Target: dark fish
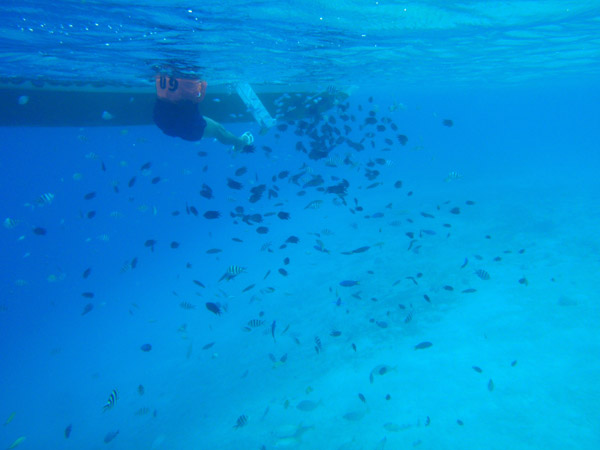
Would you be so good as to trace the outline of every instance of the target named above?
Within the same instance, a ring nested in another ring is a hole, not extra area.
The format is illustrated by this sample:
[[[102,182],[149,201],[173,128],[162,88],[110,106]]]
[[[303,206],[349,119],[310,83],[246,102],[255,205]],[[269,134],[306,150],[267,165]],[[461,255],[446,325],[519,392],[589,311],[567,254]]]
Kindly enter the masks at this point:
[[[93,304],[89,303],[84,307],[84,308],[81,314],[82,316],[87,314],[87,313],[91,312],[93,308]]]
[[[278,213],[277,216],[279,218],[282,220],[288,220],[290,218],[290,214],[282,211]]]
[[[434,216],[433,215],[426,212],[422,212],[420,213],[423,217],[428,218],[434,218]]]
[[[453,287],[449,285],[445,285],[444,287],[443,285],[443,289],[449,291],[453,291]]]
[[[239,190],[241,190],[243,187],[244,186],[240,183],[230,178],[228,178],[227,181],[227,186],[232,189]]]
[[[246,415],[242,415],[237,418],[236,423],[233,428],[237,429],[242,427],[246,425],[248,419]]]
[[[90,192],[86,194],[83,196],[84,200],[90,200],[96,197],[96,192]]]
[[[207,219],[216,219],[220,217],[221,216],[220,212],[216,211],[207,211],[204,213],[204,217]]]
[[[92,292],[83,292],[82,295],[85,298],[92,298],[96,295]]]
[[[113,389],[109,396],[107,401],[105,405],[103,407],[103,411],[106,411],[113,408],[115,406],[119,396],[118,391],[117,389]]]
[[[317,336],[316,335],[314,339],[315,345],[315,349],[318,354],[321,350],[322,352],[322,343],[319,337]]]
[[[252,328],[256,328],[260,327],[264,325],[264,320],[257,319],[253,319],[248,322],[248,326]]]
[[[133,187],[136,181],[136,177],[134,175],[128,182],[128,186],[129,188]]]
[[[460,214],[460,209],[459,207],[455,207],[451,209],[450,212],[451,213],[456,215]]]
[[[45,228],[39,227],[34,227],[32,230],[32,232],[36,235],[41,236],[46,235],[47,232]]]
[[[262,226],[261,226],[256,229],[256,230],[258,234],[267,234],[269,230],[268,227]]]
[[[283,268],[279,268],[278,271],[282,276],[288,276],[288,272]]]
[[[152,162],[147,162],[140,167],[140,171],[144,171],[150,169],[152,165]]]
[[[104,438],[104,443],[109,443],[116,438],[116,437],[119,433],[119,430],[115,431],[112,431],[107,433]]]
[[[242,292],[243,293],[248,291],[255,287],[255,284],[250,284],[250,285],[243,289]]]
[[[201,282],[197,280],[194,279],[193,281],[194,283],[195,284],[203,288],[205,288],[205,285]]]
[[[330,336],[335,337],[339,337],[341,334],[341,332],[337,330],[333,330],[330,332]]]
[[[285,257],[283,261],[284,265],[288,265],[290,262],[290,261],[289,257]]]
[[[400,180],[398,181],[396,181],[394,185],[395,188],[401,188],[402,186],[402,181]]]
[[[198,211],[194,206],[190,206],[189,209],[192,215],[193,214],[194,216],[198,216]]]
[[[460,292],[465,293],[472,293],[476,292],[476,289],[472,288],[467,288],[469,289],[466,289]]]
[[[213,248],[206,251],[207,254],[216,254],[222,252],[222,249],[217,248]]]
[[[72,425],[70,424],[65,428],[64,433],[64,435],[67,440],[70,436],[72,429]]]
[[[364,247],[360,247],[351,251],[351,253],[362,253],[368,251],[370,248],[370,246],[362,246]]]
[[[366,403],[366,399],[364,395],[362,393],[358,393],[358,396],[360,400],[364,403]]]
[[[274,320],[271,326],[271,332],[274,342],[276,342],[275,335],[276,321]]]
[[[203,183],[201,191],[198,193],[203,197],[209,199],[210,199],[213,197],[212,192],[212,190],[208,185],[204,184]]]
[[[295,236],[291,236],[287,238],[285,242],[288,243],[297,243],[299,242],[299,238]]]
[[[474,370],[478,373],[482,373],[482,369],[480,367],[476,366],[472,366],[473,370]]]
[[[208,310],[213,313],[217,315],[221,315],[221,308],[216,304],[212,302],[207,302],[205,305]]]
[[[359,282],[358,281],[350,280],[344,280],[340,282],[339,285],[345,287],[351,287],[359,284]]]
[[[152,252],[153,250],[154,252],[154,247],[156,243],[156,240],[152,239],[149,239],[145,241],[144,246],[150,248]]]
[[[464,262],[463,263],[460,268],[462,269],[467,266],[468,262],[468,258],[465,258]]]
[[[407,145],[405,144],[409,141],[408,140],[407,136],[401,134],[397,136],[398,141],[399,141],[402,146]]]
[[[141,345],[140,349],[144,352],[148,352],[151,351],[152,347],[152,345],[147,343],[142,345]]]
[[[442,122],[443,125],[448,127],[452,127],[453,125],[453,120],[449,119],[444,119]]]
[[[202,348],[204,350],[210,349],[215,343],[216,342],[211,342],[209,343],[204,345]]]
[[[462,420],[458,419],[456,420],[458,421],[456,421],[459,426],[463,426],[464,424],[464,422]]]
[[[170,246],[172,249],[176,249],[178,248],[180,244],[178,242],[174,241],[172,241],[170,245]]]
[[[487,387],[490,392],[494,390],[494,384],[492,379],[489,379]]]
[[[161,180],[162,179],[158,176],[153,178],[152,177],[151,184],[156,184],[160,182]]]
[[[137,389],[138,393],[140,396],[144,395],[145,391],[144,385],[140,384]]]
[[[88,278],[91,273],[91,268],[86,268],[88,269],[85,269],[82,275],[82,276],[84,279]]]
[[[95,218],[96,212],[94,211],[89,211],[87,214],[87,218],[90,219],[92,219],[94,216]]]
[[[135,269],[136,267],[138,262],[138,258],[136,257],[135,257],[131,260],[130,267],[131,265],[131,269]]]
[[[240,168],[238,168],[235,172],[235,176],[241,176],[243,175],[247,172],[247,168],[244,166]]]
[[[433,345],[431,342],[425,341],[414,346],[414,348],[415,350],[424,349],[431,347]]]

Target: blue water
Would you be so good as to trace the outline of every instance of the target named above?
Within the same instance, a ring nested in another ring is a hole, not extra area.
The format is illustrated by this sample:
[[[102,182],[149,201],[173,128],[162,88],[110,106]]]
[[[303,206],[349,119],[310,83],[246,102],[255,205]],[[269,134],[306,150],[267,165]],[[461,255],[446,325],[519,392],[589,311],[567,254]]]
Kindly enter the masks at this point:
[[[347,84],[355,73],[356,87],[348,99],[352,141],[365,140],[363,152],[342,143],[330,152],[334,167],[296,150],[298,140],[309,147],[310,137],[294,135],[297,124],[262,135],[256,123],[225,124],[236,136],[250,130],[256,138],[256,153],[236,154],[212,139],[191,143],[165,136],[155,127],[0,127],[0,218],[15,221],[0,230],[3,259],[0,306],[0,422],[0,445],[31,449],[277,449],[598,448],[600,350],[597,275],[600,268],[598,152],[599,128],[598,43],[589,29],[600,11],[584,3],[572,18],[550,2],[532,19],[531,5],[515,1],[513,17],[481,4],[462,6],[420,2],[420,15],[410,27],[410,39],[426,48],[401,69],[392,55],[375,62],[371,48],[333,48],[332,35],[349,43],[352,18],[364,7],[364,26],[375,31],[375,8],[354,2],[312,3],[313,10],[337,15],[339,28],[329,29],[326,48],[305,48],[297,72],[281,62],[294,57],[292,49],[257,48],[263,68],[251,72],[233,56],[252,45],[244,41],[202,61],[220,82],[243,74],[252,83]],[[58,28],[70,14],[75,27],[107,17],[143,33],[186,34],[185,26],[177,27],[181,12],[115,2],[110,9],[96,2],[64,3],[64,14],[41,28]],[[40,59],[10,39],[10,19],[1,42],[2,77],[72,81],[74,73],[86,80],[116,83],[107,72],[88,77],[87,60],[75,58],[74,71],[57,64],[47,68],[30,64]],[[536,63],[495,42],[489,61],[472,60],[473,47],[434,48],[436,42],[500,35],[533,24],[555,39],[529,44],[540,58]],[[212,5],[202,18],[215,43],[266,31],[242,13],[281,18],[284,6],[231,1],[242,30],[220,29],[228,14]],[[139,39],[141,57],[123,70],[130,86],[150,88],[151,61],[198,70],[184,47],[160,50]],[[345,200],[313,187],[304,188],[276,176],[283,171],[323,176],[325,188],[345,179],[349,185]],[[111,33],[81,35],[64,45],[74,53],[114,64],[109,54],[93,52]],[[379,17],[391,50],[403,38],[395,4]],[[3,6],[7,18],[31,17],[40,28],[38,2]],[[399,126],[364,138],[374,125],[361,126],[371,110]],[[262,184],[277,190],[278,198],[249,202],[250,188]],[[229,215],[238,207],[264,216],[261,224],[247,224]],[[333,118],[342,129],[341,111],[334,107],[319,118],[320,125]],[[293,20],[273,27],[274,38],[287,39]],[[247,269],[232,280],[218,281],[232,264]],[[116,405],[102,411],[113,389],[119,390]],[[439,15],[462,12],[463,21],[448,22]],[[360,63],[345,73],[340,55]],[[204,183],[214,189],[212,200],[198,195]],[[298,27],[307,27],[309,12],[297,12]],[[209,301],[224,308],[219,317],[204,307]],[[444,56],[456,68],[440,76]],[[227,177],[243,183],[242,191],[227,187]],[[55,196],[47,205],[35,202],[45,192]],[[201,217],[209,209],[222,213],[218,220]],[[169,18],[159,31],[150,17]],[[367,169],[381,172],[373,181],[365,177]],[[320,208],[304,208],[313,200],[323,200]],[[247,324],[254,318],[265,322],[255,329]],[[200,215],[186,214],[186,205],[196,207]],[[340,286],[343,280],[359,281],[355,287]],[[409,138],[403,147],[396,138],[399,133]],[[290,214],[289,221],[276,217],[281,210]],[[108,433],[119,431],[112,441],[103,443]],[[489,273],[489,280],[478,277],[477,269]],[[35,235],[34,227],[44,227],[46,235]],[[368,245],[364,253],[343,254]],[[414,349],[421,342],[433,343],[429,348]],[[348,154],[354,165],[340,163]],[[292,235],[300,242],[283,244]],[[157,240],[153,250],[144,242]]]

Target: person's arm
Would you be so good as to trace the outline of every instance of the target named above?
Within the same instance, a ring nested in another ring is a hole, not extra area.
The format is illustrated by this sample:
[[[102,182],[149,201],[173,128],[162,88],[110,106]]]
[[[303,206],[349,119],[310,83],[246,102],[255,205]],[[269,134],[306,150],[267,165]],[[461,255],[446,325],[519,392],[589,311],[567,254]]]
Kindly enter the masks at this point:
[[[246,146],[252,143],[247,139],[245,135],[238,137],[227,130],[224,126],[210,118],[203,116],[207,124],[204,133],[204,137],[214,138],[223,144],[234,146],[235,151],[241,151]]]

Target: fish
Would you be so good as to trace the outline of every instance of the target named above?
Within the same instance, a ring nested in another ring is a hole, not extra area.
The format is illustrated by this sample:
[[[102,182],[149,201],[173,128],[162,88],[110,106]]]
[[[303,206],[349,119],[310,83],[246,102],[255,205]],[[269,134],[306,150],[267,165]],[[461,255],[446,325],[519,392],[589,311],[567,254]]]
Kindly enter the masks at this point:
[[[243,187],[244,186],[240,183],[230,178],[228,178],[227,181],[227,186],[232,189],[237,190],[241,190]]]
[[[442,122],[443,125],[447,127],[452,127],[453,125],[453,120],[449,119],[444,119]]]
[[[265,322],[264,320],[257,319],[253,319],[248,322],[248,326],[252,328],[257,328],[263,326]]]
[[[479,269],[475,271],[475,273],[480,279],[485,280],[489,280],[490,278],[490,274],[486,271],[482,269]]]
[[[206,211],[203,216],[207,219],[216,219],[220,217],[221,215],[219,211],[209,210],[210,211]]]
[[[128,182],[128,187],[130,188],[134,186],[136,181],[136,176],[133,176]]]
[[[215,303],[211,302],[207,302],[205,305],[208,310],[213,313],[217,315],[221,315],[221,309],[219,305]]]
[[[145,391],[144,385],[140,384],[137,389],[138,393],[140,396],[144,395]]]
[[[94,298],[95,294],[92,292],[83,292],[81,295],[85,298]]]
[[[222,249],[218,248],[211,248],[206,251],[207,254],[216,254],[222,252]]]
[[[246,268],[235,265],[230,265],[232,266],[229,266],[226,273],[232,276],[236,276],[242,273],[246,272]]]
[[[32,230],[33,234],[40,236],[43,236],[47,234],[47,230],[45,228],[39,227],[33,227]]]
[[[140,349],[144,352],[150,352],[152,349],[152,345],[147,343],[142,345],[141,344]]]
[[[478,373],[482,373],[482,369],[480,367],[476,366],[472,366],[473,370],[474,370]]]
[[[415,350],[424,349],[431,347],[433,345],[431,342],[425,341],[414,346],[414,348]]]
[[[4,227],[8,229],[12,229],[16,227],[19,223],[19,221],[18,220],[7,217],[4,221],[3,224]]]
[[[204,345],[202,348],[204,350],[210,349],[213,345],[214,347],[215,342],[211,342],[209,343]]]
[[[246,292],[250,290],[255,287],[255,284],[251,284],[249,285],[245,288],[242,291],[242,293]]]
[[[468,259],[469,258],[465,258],[464,262],[463,263],[460,267],[462,269],[467,266],[468,262],[469,262]]]
[[[492,379],[489,379],[487,387],[488,389],[488,391],[492,392],[494,389],[494,384]]]
[[[271,332],[274,342],[276,342],[275,334],[276,322],[275,320],[274,320],[271,326]]]
[[[26,440],[26,436],[22,436],[14,440],[11,445],[8,448],[7,446],[7,450],[9,450],[13,449],[17,447],[21,444]]]
[[[362,393],[358,393],[358,396],[360,400],[364,403],[366,403],[366,399],[364,395]]]
[[[105,444],[109,443],[116,438],[116,437],[119,433],[119,430],[115,431],[111,431],[106,434],[103,441]]]
[[[456,215],[460,214],[460,209],[459,207],[455,207],[453,208],[449,211],[451,214],[455,214]]]
[[[236,423],[233,428],[237,429],[242,427],[246,425],[248,420],[247,416],[246,415],[242,415],[237,418]]]
[[[340,282],[339,285],[345,287],[350,287],[355,286],[359,284],[359,281],[349,280],[344,280]]]
[[[320,208],[323,203],[323,201],[321,200],[315,200],[313,201],[312,201],[305,206],[304,209],[316,209]]]
[[[477,290],[473,288],[469,288],[464,290],[460,291],[463,293],[475,293]]]
[[[341,334],[341,332],[337,330],[333,330],[330,332],[330,336],[335,337],[339,337]]]
[[[85,305],[83,310],[81,314],[83,316],[87,314],[92,311],[94,306],[93,305],[92,303],[89,303]]]
[[[213,198],[212,190],[208,185],[204,184],[203,183],[201,191],[199,193],[201,196],[207,199],[209,199]]]
[[[195,309],[195,305],[192,304],[186,301],[184,301],[179,304],[179,305],[182,309],[189,310]]]
[[[157,176],[153,178],[152,177],[151,184],[156,184],[160,182],[161,181],[161,177]]]
[[[51,193],[43,193],[34,200],[34,205],[40,207],[47,206],[51,205],[55,197],[55,195]]]
[[[70,424],[65,428],[64,433],[64,435],[67,440],[70,436],[72,429],[72,425]]]
[[[5,426],[12,422],[15,416],[16,416],[16,412],[12,412],[5,421],[4,423],[4,427]]]
[[[113,389],[109,396],[107,401],[103,407],[104,412],[109,410],[113,408],[116,404],[119,397],[119,394],[117,389]]]
[[[235,171],[235,176],[240,176],[244,175],[247,171],[247,168],[244,166],[239,168]]]
[[[457,180],[463,177],[461,174],[455,171],[450,171],[444,180],[446,182],[450,182],[456,180]]]
[[[82,275],[82,276],[84,279],[88,278],[91,273],[91,268],[86,268],[88,269],[85,269]]]
[[[96,192],[93,192],[93,191],[84,195],[83,199],[86,200],[90,200],[96,197]]]

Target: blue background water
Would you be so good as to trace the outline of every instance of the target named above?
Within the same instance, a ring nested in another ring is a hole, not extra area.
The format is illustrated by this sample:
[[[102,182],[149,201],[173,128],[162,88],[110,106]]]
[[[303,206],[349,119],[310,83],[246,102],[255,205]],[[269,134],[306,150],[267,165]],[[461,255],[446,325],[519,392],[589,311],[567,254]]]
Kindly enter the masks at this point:
[[[257,153],[234,155],[212,141],[189,143],[162,135],[156,127],[50,128],[1,128],[0,164],[1,214],[19,221],[14,229],[2,229],[1,325],[0,420],[15,417],[0,429],[0,440],[7,448],[18,436],[27,436],[20,448],[336,448],[598,448],[598,351],[596,281],[600,259],[597,233],[599,188],[597,42],[583,38],[592,53],[577,71],[527,66],[524,60],[511,63],[511,74],[523,67],[524,79],[503,83],[503,58],[484,64],[490,79],[452,75],[447,82],[435,75],[437,63],[420,54],[411,65],[432,78],[389,81],[374,62],[371,77],[364,77],[349,102],[360,122],[372,108],[394,120],[410,141],[384,153],[386,132],[375,135],[376,148],[354,153],[344,144],[332,153],[342,156],[349,152],[360,166],[331,168],[294,150],[298,138],[291,131],[260,136],[257,124],[228,124],[237,135],[250,129],[256,137]],[[332,202],[333,197],[309,188],[302,198],[288,179],[278,180],[279,198],[248,203],[249,188],[284,170],[296,174],[305,163],[329,182],[331,175],[349,180],[348,208]],[[228,216],[237,204],[257,212],[290,211],[291,220],[265,217],[266,236]],[[264,48],[268,69],[248,76],[252,82],[294,81],[294,75]],[[381,185],[370,190],[363,170],[370,159],[382,157],[393,163],[379,167]],[[34,67],[25,62],[4,66],[3,77],[30,76]],[[184,214],[186,203],[204,210],[219,210],[223,216],[215,221]],[[561,31],[574,28],[587,35],[586,23],[597,16],[591,7]],[[339,65],[315,72],[314,84],[336,83]],[[125,71],[132,84],[143,85],[150,71],[144,64]],[[418,237],[419,252],[410,251],[406,231],[433,230],[437,234]],[[218,282],[228,265],[248,267],[236,280]],[[34,208],[23,206],[47,191],[56,195],[52,204]],[[205,301],[227,303],[228,311],[218,318],[204,308]],[[451,56],[465,68],[478,66],[459,46]],[[343,1],[334,12],[347,18],[362,5]],[[242,328],[264,310],[265,327],[247,332]],[[121,396],[113,410],[102,412],[102,407],[115,387]],[[395,369],[369,383],[369,373],[383,363]],[[300,411],[295,407],[302,399],[322,403],[313,411]],[[215,199],[207,200],[197,194],[204,182],[214,189]],[[235,192],[226,186],[227,176],[241,180],[245,189]],[[423,29],[412,32],[422,40],[442,38]],[[314,250],[316,236],[318,232],[330,255]],[[483,282],[472,273],[478,268],[490,272],[491,279]],[[204,18],[216,28],[222,17],[214,11]],[[285,364],[273,364],[268,354],[289,356]],[[372,247],[361,255],[340,254],[365,245]],[[308,201],[325,200],[321,209],[304,209]],[[486,33],[500,33],[509,25],[491,24]],[[474,31],[461,24],[450,33],[456,36]],[[343,418],[348,412],[366,413],[357,422]],[[340,280],[360,280],[358,287],[339,287]],[[536,21],[561,36],[559,24]],[[232,428],[241,414],[249,417],[247,426]],[[415,352],[415,344],[431,340],[432,348]],[[278,248],[291,235],[299,236],[301,242]],[[137,268],[123,271],[123,264],[137,256]],[[288,277],[276,272],[289,256]],[[47,236],[34,236],[31,227],[46,227]],[[120,430],[110,444],[102,443],[106,433]],[[550,42],[537,50],[541,55],[554,53]],[[314,352],[315,335],[324,343],[322,353]],[[354,123],[351,138],[360,139],[364,133]],[[146,239],[157,239],[155,251],[143,246]],[[405,278],[422,272],[418,287]],[[214,78],[238,72],[232,64]],[[197,305],[193,311],[180,308],[182,300]],[[249,168],[245,176],[232,176],[241,165]],[[365,210],[352,215],[355,197]],[[153,162],[149,174],[139,171],[145,162]],[[95,306],[88,315],[80,315],[87,302]],[[459,216],[448,213],[452,205],[462,208]],[[463,177],[445,183],[453,170]],[[145,28],[137,13],[129,21]],[[268,327],[276,320],[276,343]],[[224,252],[214,255],[204,253],[215,246]],[[404,105],[393,113],[387,108],[396,102]],[[65,440],[64,428],[71,423],[72,435]],[[260,148],[265,145],[274,150],[268,158]],[[139,350],[144,343],[153,344],[150,353]],[[447,117],[455,122],[452,128],[441,125]],[[97,212],[93,219],[82,218],[90,209]],[[35,67],[42,79],[54,76]],[[333,328],[343,332],[338,338],[328,335]],[[385,330],[369,321],[387,321]],[[419,215],[423,210],[436,216],[433,220]],[[94,191],[97,198],[84,200],[84,194]],[[414,311],[411,323],[404,323],[408,311]],[[269,241],[274,253],[260,250]],[[382,211],[383,219],[364,217]],[[83,298],[82,292],[94,292],[94,299]],[[16,60],[4,50],[5,63]],[[254,4],[239,2],[242,12]],[[564,55],[584,48],[575,44]]]

